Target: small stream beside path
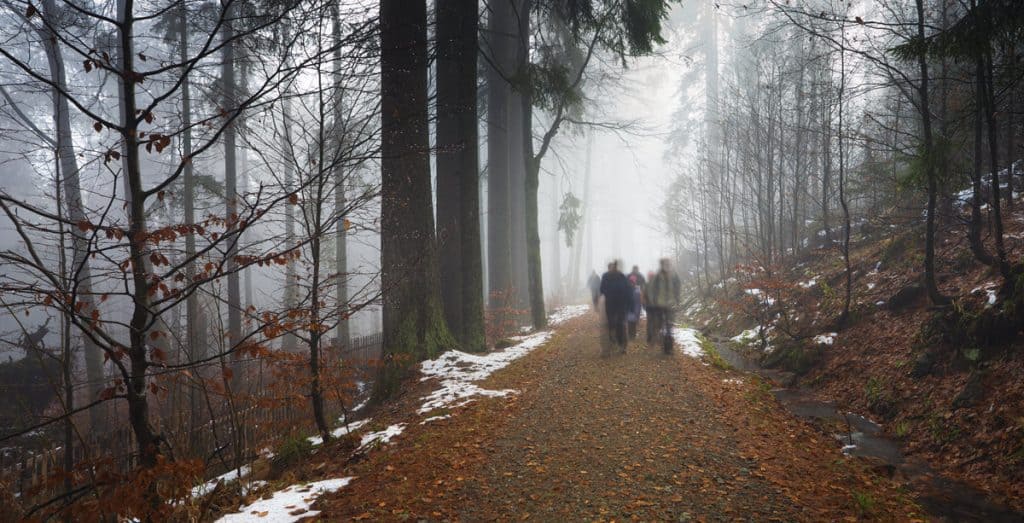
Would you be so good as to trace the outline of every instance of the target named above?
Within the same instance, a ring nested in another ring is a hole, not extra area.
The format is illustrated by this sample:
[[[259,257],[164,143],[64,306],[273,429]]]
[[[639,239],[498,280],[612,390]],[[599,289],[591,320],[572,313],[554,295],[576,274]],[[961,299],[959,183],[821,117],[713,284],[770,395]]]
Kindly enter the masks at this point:
[[[781,406],[794,415],[833,431],[834,427],[846,427],[842,432],[832,432],[845,454],[865,458],[878,465],[875,469],[885,474],[904,478],[916,500],[931,517],[938,521],[961,522],[1023,522],[1024,515],[988,499],[984,492],[965,483],[944,477],[922,460],[905,455],[899,442],[885,436],[882,426],[867,418],[851,412],[842,412],[832,403],[815,398],[809,390],[794,387],[795,377],[792,373],[761,367],[757,362],[732,348],[728,340],[709,337],[721,357],[735,369],[757,375],[773,385],[772,393]]]

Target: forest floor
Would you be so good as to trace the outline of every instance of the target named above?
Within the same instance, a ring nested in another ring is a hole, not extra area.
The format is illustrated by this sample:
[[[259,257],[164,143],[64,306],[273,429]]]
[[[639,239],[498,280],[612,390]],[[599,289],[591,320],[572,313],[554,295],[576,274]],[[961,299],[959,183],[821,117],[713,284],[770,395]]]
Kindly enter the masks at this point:
[[[327,447],[304,463],[293,479],[309,480],[342,475],[355,478],[341,490],[325,495],[313,506],[324,520],[587,520],[762,521],[913,520],[921,517],[920,510],[895,481],[874,473],[867,462],[841,454],[838,441],[784,411],[759,379],[713,366],[701,359],[682,354],[664,355],[640,341],[632,344],[625,355],[600,356],[600,324],[592,312],[563,323],[546,343],[478,384],[488,389],[516,389],[517,393],[495,398],[481,398],[460,407],[430,413],[450,416],[427,423],[410,422],[432,380],[418,382],[394,403],[376,410],[374,423],[407,422],[403,433],[357,459],[341,447]]]
[[[849,322],[840,330],[834,325],[842,310],[845,275],[840,249],[836,245],[811,248],[773,268],[771,277],[753,270],[717,283],[682,316],[706,335],[745,355],[759,366],[791,373],[787,385],[839,410],[873,419],[882,429],[882,436],[899,445],[899,468],[924,463],[950,481],[967,483],[971,494],[1016,512],[1007,519],[1021,521],[1024,513],[1024,341],[1019,337],[991,345],[969,339],[951,340],[940,333],[961,330],[946,318],[947,311],[931,307],[919,283],[923,236],[919,215],[896,227],[891,216],[862,226],[854,236],[851,250],[852,302]],[[975,262],[966,238],[965,224],[946,230],[937,246],[936,273],[940,292],[955,299],[955,307],[967,319],[1007,307],[998,293],[1002,278],[993,270]],[[1024,248],[1024,208],[1021,203],[1005,222],[1008,259],[1019,260]],[[760,290],[766,290],[776,300],[767,311],[759,303]],[[767,348],[757,339],[758,318],[767,326]],[[693,290],[686,295],[695,298],[701,294]]]

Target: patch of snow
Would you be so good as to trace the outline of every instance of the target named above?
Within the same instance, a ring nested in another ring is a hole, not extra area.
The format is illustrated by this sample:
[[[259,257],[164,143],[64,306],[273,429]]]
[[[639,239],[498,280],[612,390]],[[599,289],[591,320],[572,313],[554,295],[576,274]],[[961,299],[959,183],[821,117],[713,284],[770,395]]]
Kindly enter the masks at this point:
[[[741,344],[746,345],[758,339],[760,334],[760,327],[745,330],[730,339],[732,341]]]
[[[242,496],[246,496],[251,492],[255,491],[267,485],[269,482],[262,480],[253,480],[242,486],[241,493]]]
[[[684,313],[685,316],[691,317],[696,314],[702,311],[702,305],[698,302],[690,306]]]
[[[990,281],[976,287],[969,292],[972,294],[980,294],[982,291],[998,287],[999,283],[994,281]]]
[[[874,304],[878,307],[882,307],[887,303],[884,301],[879,301]]]
[[[339,427],[331,432],[332,437],[337,438],[352,433],[366,425],[371,419],[364,419],[362,420],[354,421],[340,427]],[[323,439],[319,436],[312,436],[306,439],[314,446],[317,446],[323,444]]]
[[[399,435],[404,431],[405,425],[404,423],[399,423],[388,427],[383,430],[367,434],[362,437],[360,445],[360,449],[367,447],[367,446],[375,443],[382,444],[386,444],[394,437]]]
[[[440,408],[463,406],[476,396],[491,397],[501,397],[516,393],[513,389],[495,390],[484,389],[473,383],[482,380],[545,343],[551,336],[551,331],[543,331],[532,335],[518,338],[519,344],[500,351],[483,354],[471,354],[453,350],[446,352],[436,359],[426,361],[421,364],[422,380],[435,379],[440,381],[440,388],[424,397],[424,403],[417,412],[421,414]]]
[[[364,408],[369,403],[369,399],[367,399],[355,406],[351,409],[351,412],[356,412]]]
[[[555,326],[582,315],[589,311],[591,307],[588,305],[571,305],[556,309],[549,315],[548,320],[549,325]]]
[[[350,483],[351,477],[323,480],[305,484],[297,484],[273,493],[271,497],[259,500],[249,505],[240,508],[238,513],[225,515],[216,521],[219,523],[238,523],[249,522],[272,523],[290,523],[319,515],[319,511],[309,509],[313,502],[322,494],[334,492]]]
[[[747,294],[757,297],[761,297],[762,304],[769,306],[774,305],[775,299],[771,297],[760,289],[754,288],[750,289],[746,289],[744,292]]]
[[[844,455],[848,455],[857,449],[857,445],[853,445],[847,444],[847,445],[842,446],[841,451]]]
[[[829,346],[833,345],[838,334],[834,332],[829,333],[821,334],[814,336],[813,340],[816,344]]]
[[[805,282],[799,282],[799,284],[798,284],[801,288],[808,289],[813,287],[817,285],[817,281],[818,277],[816,276]]]
[[[677,328],[673,330],[673,339],[678,344],[685,355],[697,358],[703,357],[704,353],[700,340],[699,333],[695,329],[687,328]]]
[[[450,414],[431,416],[427,418],[420,422],[421,425],[424,425],[430,422],[434,421],[438,421],[451,418]]]
[[[227,472],[193,488],[191,492],[192,497],[201,497],[206,495],[213,491],[219,482],[230,483],[248,475],[250,472],[250,468],[247,464],[241,467]]]
[[[736,282],[735,277],[730,277],[726,279],[718,282],[713,286],[716,288],[723,288],[726,284]]]
[[[986,291],[987,295],[987,302],[986,307],[991,307],[995,305],[997,301],[997,294],[995,290],[990,289]]]
[[[876,286],[876,284],[874,283],[869,282],[868,284],[867,282],[867,289],[869,290],[873,290]]]
[[[726,379],[722,379],[723,383],[734,384],[742,384],[744,383],[742,379],[736,378],[724,378]]]

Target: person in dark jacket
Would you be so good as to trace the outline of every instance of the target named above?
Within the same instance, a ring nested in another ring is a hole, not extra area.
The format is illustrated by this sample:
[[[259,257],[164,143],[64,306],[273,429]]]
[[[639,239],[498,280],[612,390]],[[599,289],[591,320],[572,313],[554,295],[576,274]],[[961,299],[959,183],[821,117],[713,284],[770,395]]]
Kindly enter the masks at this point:
[[[594,269],[589,277],[587,281],[587,286],[591,292],[593,305],[595,311],[597,310],[600,294],[601,278]]]
[[[609,264],[609,270],[601,278],[600,292],[605,298],[605,304],[609,338],[620,347],[620,352],[625,353],[627,344],[626,329],[626,316],[632,304],[633,290],[626,276],[619,271],[617,261]]]
[[[654,335],[660,327],[657,324],[656,318],[652,315],[653,311],[650,306],[649,299],[649,290],[646,285],[643,290],[642,304],[646,315],[646,323],[647,341],[649,345],[653,340]],[[653,271],[649,271],[647,275],[646,282],[650,282],[654,280],[655,274]]]
[[[628,278],[632,291],[632,300],[627,314],[628,336],[631,340],[637,338],[637,326],[641,316],[642,288],[641,280],[635,275],[631,273]],[[634,271],[637,269],[634,266]]]
[[[645,287],[647,280],[644,276],[639,270],[638,266],[634,265],[631,272],[628,276],[631,282],[635,279],[636,281],[636,286],[637,284],[642,292]]]

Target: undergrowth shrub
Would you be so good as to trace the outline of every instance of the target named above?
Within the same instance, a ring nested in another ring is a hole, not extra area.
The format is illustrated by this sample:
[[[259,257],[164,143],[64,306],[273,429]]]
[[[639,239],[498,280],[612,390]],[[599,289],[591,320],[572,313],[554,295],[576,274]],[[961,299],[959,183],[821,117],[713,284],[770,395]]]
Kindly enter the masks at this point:
[[[976,363],[987,356],[983,349],[1003,346],[1013,341],[1020,331],[1022,323],[1015,313],[1017,306],[1006,306],[1002,309],[997,307],[974,308],[968,303],[962,300],[955,300],[952,306],[934,312],[929,319],[925,321],[921,328],[920,337],[922,342],[930,345],[939,344],[955,348],[965,360]]]
[[[272,465],[275,472],[279,473],[290,466],[303,461],[311,455],[313,451],[313,445],[306,437],[299,435],[294,435],[284,439],[278,448],[272,460]]]
[[[864,390],[865,394],[865,398],[869,411],[882,417],[888,419],[894,414],[896,409],[895,404],[890,393],[889,387],[884,379],[875,377],[870,377],[865,384]]]
[[[871,517],[875,510],[876,503],[873,497],[870,493],[853,490],[852,495],[855,502],[858,514],[862,517]]]
[[[721,355],[718,351],[716,345],[702,335],[697,335],[706,358],[715,367],[724,370],[732,369],[732,367]]]
[[[822,349],[803,340],[781,340],[773,352],[765,355],[763,363],[766,367],[783,369],[799,375],[807,374],[820,360],[822,356]]]

